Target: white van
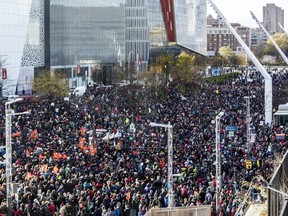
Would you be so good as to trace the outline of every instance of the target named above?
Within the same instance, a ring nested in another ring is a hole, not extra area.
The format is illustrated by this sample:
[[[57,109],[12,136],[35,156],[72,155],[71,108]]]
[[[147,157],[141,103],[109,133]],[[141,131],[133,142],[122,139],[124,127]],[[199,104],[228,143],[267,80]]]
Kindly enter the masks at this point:
[[[20,95],[7,95],[2,97],[4,98],[4,99],[9,101],[10,100],[14,100],[20,97],[18,96]]]
[[[75,96],[83,96],[83,94],[84,94],[86,90],[86,86],[79,86],[81,87],[76,87],[73,92]]]

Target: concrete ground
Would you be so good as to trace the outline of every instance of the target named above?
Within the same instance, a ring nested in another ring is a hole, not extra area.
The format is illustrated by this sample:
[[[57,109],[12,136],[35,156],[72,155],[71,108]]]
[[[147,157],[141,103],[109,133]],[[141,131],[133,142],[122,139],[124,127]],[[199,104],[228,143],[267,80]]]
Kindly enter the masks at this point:
[[[264,203],[260,203],[256,204],[251,204],[245,215],[246,216],[264,216],[269,215],[264,213],[267,212],[267,205]]]

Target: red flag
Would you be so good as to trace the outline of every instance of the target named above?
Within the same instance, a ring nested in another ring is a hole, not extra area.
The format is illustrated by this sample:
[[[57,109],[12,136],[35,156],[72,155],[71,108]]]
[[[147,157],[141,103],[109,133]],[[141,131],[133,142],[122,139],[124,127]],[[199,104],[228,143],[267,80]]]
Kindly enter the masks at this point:
[[[163,158],[160,163],[160,167],[163,169],[165,166],[165,160]]]

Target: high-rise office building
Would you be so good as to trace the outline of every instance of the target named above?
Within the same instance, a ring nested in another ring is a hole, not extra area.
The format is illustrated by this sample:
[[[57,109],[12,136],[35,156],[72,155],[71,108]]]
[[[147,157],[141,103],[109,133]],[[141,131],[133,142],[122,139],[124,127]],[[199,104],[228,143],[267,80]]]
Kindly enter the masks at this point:
[[[0,83],[3,85],[3,94],[15,94],[16,89],[19,91],[27,93],[31,93],[31,81],[34,75],[34,70],[45,65],[45,42],[44,27],[45,29],[44,20],[44,10],[45,2],[42,0],[10,0],[1,2],[0,13],[0,61],[2,62],[0,70],[5,69],[7,72],[7,78]]]
[[[277,6],[273,3],[269,3],[271,4],[266,4],[266,6],[263,6],[263,25],[266,30],[271,34],[274,34],[278,32],[282,32],[284,31],[280,28],[279,23],[283,26],[284,26],[284,10]]]
[[[202,55],[206,55],[206,0],[96,0],[22,0],[11,0],[2,5],[0,9],[0,25],[1,29],[0,36],[1,40],[0,55],[7,55],[8,61],[8,79],[18,80],[20,68],[31,67],[25,73],[30,74],[29,70],[34,70],[43,66],[50,67],[54,70],[60,69],[66,73],[70,87],[85,85],[92,79],[92,67],[110,73],[115,65],[125,68],[125,63],[133,61],[137,66],[137,70],[145,70],[148,64],[149,57],[153,48],[163,47],[173,43],[180,47]],[[31,79],[25,75],[22,82],[24,86],[18,86],[18,91],[27,90],[24,88]]]

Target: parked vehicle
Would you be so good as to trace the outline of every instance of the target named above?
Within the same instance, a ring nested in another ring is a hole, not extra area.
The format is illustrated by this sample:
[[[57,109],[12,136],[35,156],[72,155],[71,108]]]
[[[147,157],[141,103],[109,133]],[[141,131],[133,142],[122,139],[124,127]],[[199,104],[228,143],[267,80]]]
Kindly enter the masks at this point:
[[[79,86],[81,87],[76,87],[73,92],[74,95],[77,96],[83,96],[86,90],[86,86]]]

